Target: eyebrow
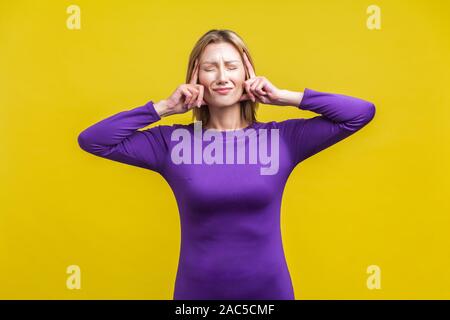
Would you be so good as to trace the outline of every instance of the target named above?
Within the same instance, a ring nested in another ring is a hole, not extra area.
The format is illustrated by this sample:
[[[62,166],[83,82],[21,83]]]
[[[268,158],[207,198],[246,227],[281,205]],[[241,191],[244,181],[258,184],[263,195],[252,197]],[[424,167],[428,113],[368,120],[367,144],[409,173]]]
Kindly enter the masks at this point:
[[[206,61],[201,64],[213,64],[217,65],[217,63],[212,61]],[[225,61],[225,63],[242,62],[239,60],[228,60],[230,61]]]

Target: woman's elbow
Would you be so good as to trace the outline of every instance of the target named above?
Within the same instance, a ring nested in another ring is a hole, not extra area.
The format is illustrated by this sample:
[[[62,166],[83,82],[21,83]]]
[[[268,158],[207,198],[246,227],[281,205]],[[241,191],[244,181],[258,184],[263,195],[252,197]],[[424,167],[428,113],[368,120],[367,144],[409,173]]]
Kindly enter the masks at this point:
[[[374,103],[370,102],[368,102],[367,107],[367,109],[365,113],[365,117],[367,120],[367,122],[373,121],[372,120],[375,116],[375,114],[377,110]]]
[[[79,147],[83,150],[94,155],[102,157],[107,157],[113,150],[114,146],[108,146],[103,144],[99,142],[94,133],[88,128],[79,134],[77,139]]]
[[[376,109],[375,104],[369,101],[366,101],[364,105],[363,112],[363,118],[365,123],[367,123],[371,121],[374,117],[376,112]]]
[[[360,100],[357,106],[357,113],[355,113],[355,117],[351,120],[345,123],[345,128],[350,131],[355,132],[359,130],[365,126],[374,118],[376,110],[375,105],[371,102],[363,100]]]
[[[93,153],[92,144],[91,145],[91,140],[88,133],[84,130],[79,134],[77,139],[79,147],[83,150],[90,153]]]

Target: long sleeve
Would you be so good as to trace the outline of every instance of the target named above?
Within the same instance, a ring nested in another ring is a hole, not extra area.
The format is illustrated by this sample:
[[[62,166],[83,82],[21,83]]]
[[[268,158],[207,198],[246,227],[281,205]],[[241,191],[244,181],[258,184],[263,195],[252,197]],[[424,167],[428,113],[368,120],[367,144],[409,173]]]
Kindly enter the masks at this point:
[[[161,173],[162,166],[168,149],[160,126],[153,127],[149,129],[140,131],[138,129],[142,128],[161,119],[154,107],[152,100],[144,105],[133,109],[120,112],[98,122],[81,132],[78,137],[79,146],[84,150],[97,156],[139,167],[146,168]]]
[[[298,108],[315,112],[321,115],[308,119],[302,118],[285,120],[281,122],[280,134],[288,143],[293,159],[295,165],[302,161],[344,139],[362,128],[371,121],[375,114],[375,107],[373,103],[357,98],[339,94],[321,92],[306,88],[304,92],[303,97]]]

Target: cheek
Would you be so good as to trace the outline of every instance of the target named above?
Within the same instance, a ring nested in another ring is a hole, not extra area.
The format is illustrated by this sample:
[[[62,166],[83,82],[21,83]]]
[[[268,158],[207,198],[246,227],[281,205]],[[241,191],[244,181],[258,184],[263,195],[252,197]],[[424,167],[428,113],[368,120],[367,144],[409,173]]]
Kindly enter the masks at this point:
[[[246,81],[245,77],[245,73],[246,72],[242,71],[240,72],[233,77],[234,81],[237,87],[238,86],[243,86],[244,82]]]
[[[199,75],[199,83],[206,86],[210,84],[213,80],[211,75],[207,73],[203,72],[200,72]]]

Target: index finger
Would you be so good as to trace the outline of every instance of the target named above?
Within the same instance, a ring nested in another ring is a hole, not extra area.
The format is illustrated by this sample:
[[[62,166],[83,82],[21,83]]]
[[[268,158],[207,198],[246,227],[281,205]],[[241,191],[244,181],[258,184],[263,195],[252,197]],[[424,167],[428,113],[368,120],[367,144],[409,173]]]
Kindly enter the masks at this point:
[[[197,84],[198,72],[198,59],[195,60],[194,68],[191,78],[189,82],[191,84]]]
[[[256,77],[255,71],[254,71],[253,67],[250,62],[244,50],[243,57],[244,55],[244,61],[247,68],[248,69],[250,78],[252,78]]]

